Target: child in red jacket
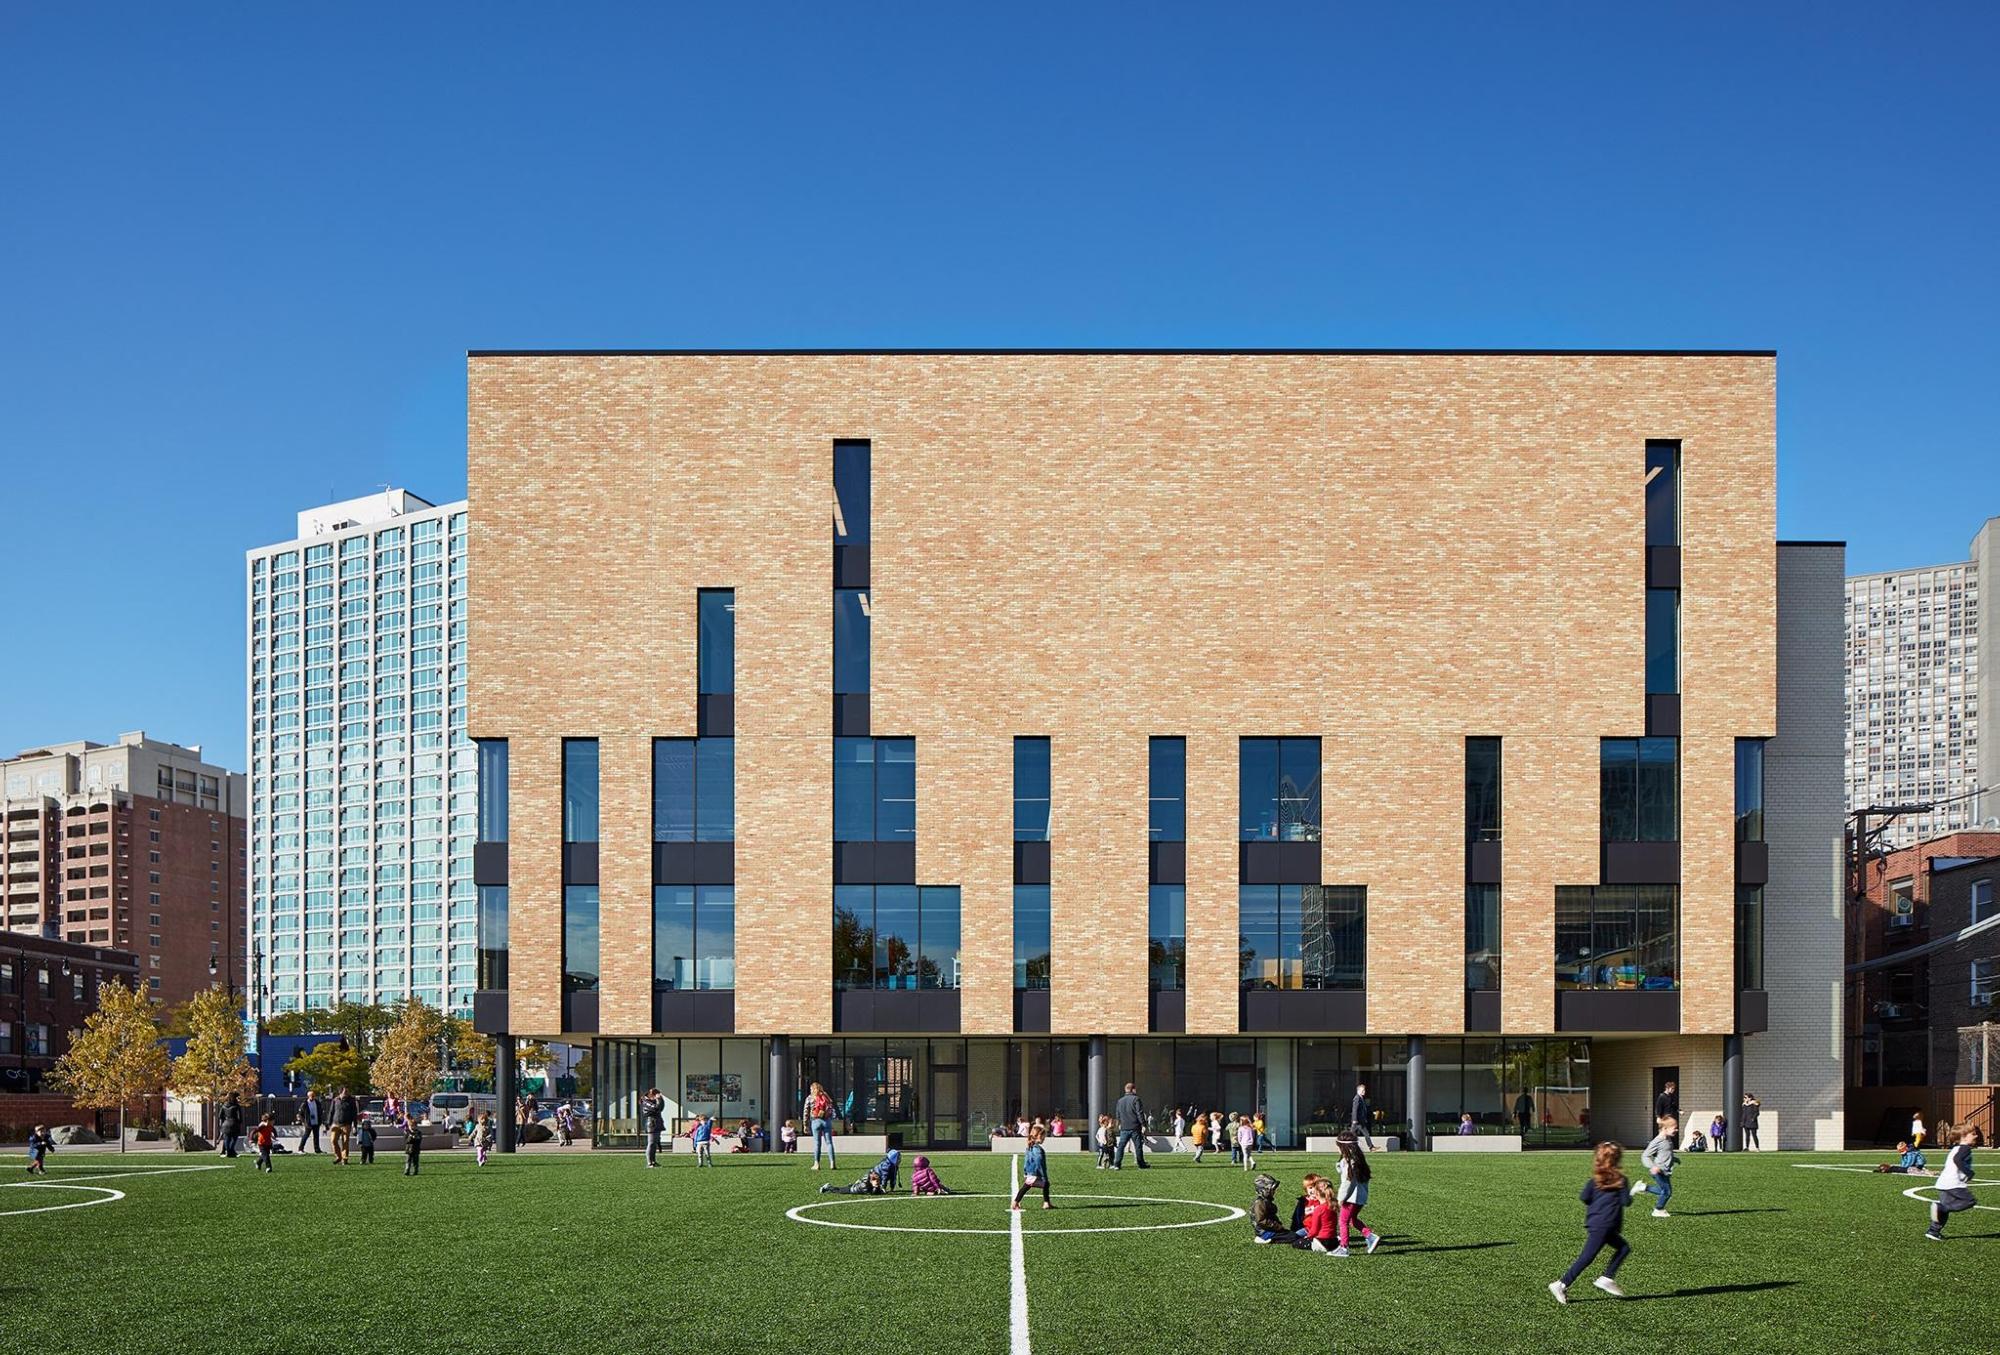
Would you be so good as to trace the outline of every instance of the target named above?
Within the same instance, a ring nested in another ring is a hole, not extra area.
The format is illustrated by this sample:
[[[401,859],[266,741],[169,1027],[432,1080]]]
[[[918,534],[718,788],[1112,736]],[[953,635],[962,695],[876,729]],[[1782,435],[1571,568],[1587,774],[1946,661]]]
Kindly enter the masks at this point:
[[[1304,1223],[1305,1232],[1311,1250],[1318,1253],[1332,1252],[1336,1237],[1337,1208],[1331,1182],[1321,1177],[1308,1186]]]

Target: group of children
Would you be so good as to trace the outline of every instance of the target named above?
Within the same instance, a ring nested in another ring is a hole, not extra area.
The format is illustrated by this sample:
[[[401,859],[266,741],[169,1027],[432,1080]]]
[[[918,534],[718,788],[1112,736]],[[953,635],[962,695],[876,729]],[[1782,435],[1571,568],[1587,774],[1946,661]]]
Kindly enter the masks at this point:
[[[1193,1162],[1200,1163],[1210,1149],[1219,1153],[1226,1144],[1230,1150],[1232,1163],[1241,1165],[1246,1171],[1255,1169],[1255,1151],[1268,1145],[1265,1119],[1262,1110],[1251,1116],[1233,1112],[1226,1117],[1219,1111],[1186,1113],[1177,1110],[1174,1117],[1173,1134],[1176,1150],[1183,1151],[1191,1140],[1193,1150]]]
[[[1349,1257],[1352,1234],[1357,1226],[1366,1252],[1373,1254],[1382,1237],[1359,1219],[1368,1201],[1372,1171],[1358,1142],[1349,1135],[1336,1140],[1339,1153],[1336,1179],[1309,1172],[1304,1178],[1289,1227],[1281,1220],[1276,1207],[1277,1178],[1261,1172],[1254,1179],[1255,1201],[1252,1214],[1253,1240],[1260,1244],[1280,1243],[1340,1258]]]
[[[861,1178],[845,1187],[829,1183],[819,1187],[819,1194],[882,1195],[893,1193],[899,1189],[901,1152],[890,1148],[879,1162]],[[912,1196],[941,1196],[954,1194],[940,1181],[927,1156],[919,1155],[913,1159]]]
[[[255,1169],[265,1173],[273,1172],[273,1153],[277,1145],[278,1131],[272,1116],[266,1113],[253,1128],[250,1137],[256,1152]],[[405,1134],[405,1175],[418,1175],[422,1143],[421,1125],[405,1113],[398,1122]],[[355,1125],[354,1142],[359,1151],[361,1165],[373,1165],[379,1132],[373,1119],[364,1111]],[[474,1130],[474,1142],[478,1150],[478,1160],[483,1166],[494,1139],[494,1130],[490,1113],[482,1113]]]

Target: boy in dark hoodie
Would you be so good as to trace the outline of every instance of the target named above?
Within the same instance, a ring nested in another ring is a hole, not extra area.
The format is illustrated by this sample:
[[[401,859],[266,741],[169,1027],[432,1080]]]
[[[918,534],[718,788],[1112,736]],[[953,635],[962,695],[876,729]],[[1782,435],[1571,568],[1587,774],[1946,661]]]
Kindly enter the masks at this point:
[[[879,1163],[860,1179],[845,1187],[830,1183],[821,1186],[818,1194],[841,1193],[852,1195],[885,1194],[897,1189],[900,1167],[900,1150],[890,1149]]]
[[[405,1158],[404,1175],[411,1176],[420,1174],[420,1161],[422,1149],[422,1131],[420,1123],[413,1117],[406,1114],[404,1119],[405,1137]]]
[[[1255,1243],[1262,1244],[1281,1242],[1296,1247],[1308,1245],[1293,1229],[1286,1227],[1279,1215],[1275,1200],[1275,1195],[1280,1182],[1267,1173],[1259,1173],[1253,1180],[1255,1195],[1251,1216]]]

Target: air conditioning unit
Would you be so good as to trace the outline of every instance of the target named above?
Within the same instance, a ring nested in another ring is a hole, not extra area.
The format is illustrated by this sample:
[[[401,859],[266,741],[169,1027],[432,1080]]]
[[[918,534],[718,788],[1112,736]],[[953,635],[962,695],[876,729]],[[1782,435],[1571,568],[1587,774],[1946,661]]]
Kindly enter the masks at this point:
[[[1893,929],[1906,929],[1914,926],[1914,914],[1905,913],[1891,916],[1888,922],[1889,927]]]
[[[1899,1003],[1883,1002],[1876,1005],[1876,1012],[1879,1018],[1886,1020],[1894,1020],[1903,1019],[1908,1013],[1906,1004]]]

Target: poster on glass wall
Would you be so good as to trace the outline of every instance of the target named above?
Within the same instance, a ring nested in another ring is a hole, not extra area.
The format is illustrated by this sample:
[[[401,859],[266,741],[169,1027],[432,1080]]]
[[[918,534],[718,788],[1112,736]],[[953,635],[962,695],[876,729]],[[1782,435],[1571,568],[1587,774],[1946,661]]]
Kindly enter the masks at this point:
[[[724,1106],[741,1105],[743,1101],[742,1075],[733,1073],[711,1074],[688,1073],[685,1077],[685,1093],[684,1104],[698,1108],[719,1103]]]

